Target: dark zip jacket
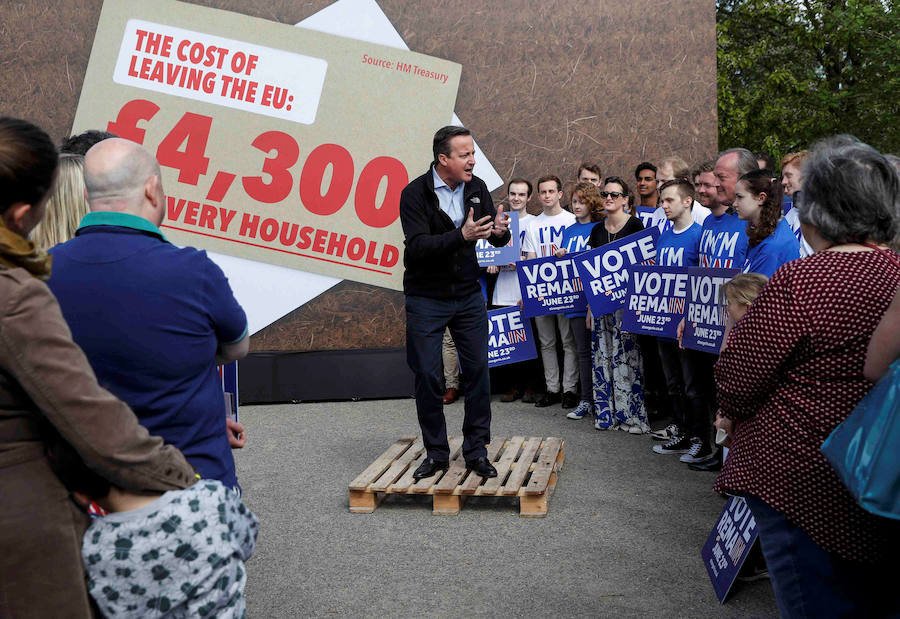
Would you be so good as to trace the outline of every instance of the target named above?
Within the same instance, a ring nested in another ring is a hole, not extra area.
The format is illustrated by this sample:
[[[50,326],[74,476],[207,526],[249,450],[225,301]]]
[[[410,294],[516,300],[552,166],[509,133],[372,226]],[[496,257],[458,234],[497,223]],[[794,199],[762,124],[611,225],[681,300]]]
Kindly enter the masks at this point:
[[[457,298],[479,291],[478,277],[482,274],[475,255],[475,241],[465,241],[461,231],[441,208],[435,191],[431,168],[426,173],[410,182],[400,194],[400,216],[405,238],[404,267],[404,294],[437,298]],[[463,205],[464,223],[470,208],[474,209],[473,220],[489,215],[493,218],[497,214],[485,182],[474,176],[464,186]],[[491,235],[488,240],[493,245],[499,247],[506,245],[511,237],[507,230],[501,237]]]

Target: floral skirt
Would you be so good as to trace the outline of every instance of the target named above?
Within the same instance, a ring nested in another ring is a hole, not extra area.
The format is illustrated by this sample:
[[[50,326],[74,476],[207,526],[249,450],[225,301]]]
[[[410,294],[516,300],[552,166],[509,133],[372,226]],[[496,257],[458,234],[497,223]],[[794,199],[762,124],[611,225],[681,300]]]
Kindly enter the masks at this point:
[[[639,426],[647,423],[647,415],[644,405],[642,381],[642,359],[635,335],[621,332],[620,328],[623,311],[619,310],[614,313],[594,318],[594,326],[591,337],[593,388],[593,395],[596,425],[601,428],[611,428],[618,425]]]

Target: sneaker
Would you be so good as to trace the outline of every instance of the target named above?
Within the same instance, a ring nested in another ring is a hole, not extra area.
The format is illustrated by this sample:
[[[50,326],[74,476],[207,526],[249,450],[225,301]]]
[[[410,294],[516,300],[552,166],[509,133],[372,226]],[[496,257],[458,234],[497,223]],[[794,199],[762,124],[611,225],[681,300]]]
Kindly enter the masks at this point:
[[[669,441],[673,439],[678,438],[681,434],[677,424],[668,424],[664,429],[655,430],[650,433],[652,439],[660,441]]]
[[[593,412],[593,407],[591,403],[586,401],[581,401],[575,410],[572,411],[567,414],[568,419],[578,420],[582,419],[585,415]]]
[[[560,403],[561,399],[561,396],[559,392],[548,392],[538,400],[535,404],[536,407],[548,407],[554,404]]]
[[[659,454],[681,454],[688,453],[692,445],[688,436],[684,435],[680,436],[676,436],[667,442],[662,444],[657,444],[652,447],[653,452]]]
[[[568,391],[563,394],[562,398],[561,405],[563,409],[567,409],[576,408],[579,403],[579,396],[573,392]]]
[[[594,425],[594,429],[601,431],[614,430],[619,429],[620,426],[614,424],[612,425],[603,425],[599,420],[595,420]]]
[[[680,457],[680,461],[684,463],[698,463],[710,459],[714,455],[711,448],[708,443],[703,443],[699,437],[694,437],[690,439],[691,441],[691,445],[689,450]]]
[[[639,422],[633,424],[629,426],[628,430],[630,434],[639,435],[645,434],[650,432],[650,428],[649,425],[643,422]]]
[[[539,399],[537,395],[534,391],[530,389],[526,389],[526,390],[522,396],[521,401],[524,403],[536,403]]]

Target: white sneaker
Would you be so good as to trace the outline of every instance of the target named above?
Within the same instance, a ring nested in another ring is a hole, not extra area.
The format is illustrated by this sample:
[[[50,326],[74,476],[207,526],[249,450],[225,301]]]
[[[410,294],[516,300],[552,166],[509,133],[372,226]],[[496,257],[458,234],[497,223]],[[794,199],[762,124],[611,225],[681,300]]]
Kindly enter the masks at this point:
[[[645,434],[650,432],[650,427],[646,423],[640,422],[630,426],[628,430],[630,434],[640,435]]]
[[[611,431],[619,429],[620,426],[614,424],[610,426],[604,426],[597,420],[595,420],[594,425],[595,429],[601,431]]]

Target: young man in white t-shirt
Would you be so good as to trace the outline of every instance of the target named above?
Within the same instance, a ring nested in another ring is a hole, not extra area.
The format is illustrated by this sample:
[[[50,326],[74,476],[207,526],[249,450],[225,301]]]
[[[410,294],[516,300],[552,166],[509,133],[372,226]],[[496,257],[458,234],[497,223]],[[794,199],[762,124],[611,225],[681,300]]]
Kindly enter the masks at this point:
[[[578,380],[578,366],[575,340],[570,328],[569,321],[562,313],[535,317],[547,391],[543,397],[536,403],[536,407],[546,407],[561,401],[564,408],[575,408],[580,401],[575,388]],[[562,183],[556,175],[548,175],[540,178],[537,183],[542,212],[529,222],[523,250],[528,258],[553,256],[561,246],[563,231],[576,220],[575,215],[563,209],[560,203],[562,195]],[[556,339],[557,327],[562,339],[564,358],[563,376],[561,381],[556,349]]]
[[[527,203],[532,194],[532,186],[529,181],[519,178],[510,180],[507,186],[509,211],[509,216],[518,215],[520,249],[524,257],[524,239],[527,232],[529,222],[535,218],[526,211]],[[487,268],[488,273],[497,273],[497,278],[492,297],[491,304],[495,306],[510,306],[515,305],[522,300],[515,263],[499,267],[493,266]]]
[[[492,382],[496,381],[509,387],[501,397],[501,402],[511,402],[521,398],[523,402],[536,403],[538,399],[532,388],[538,385],[541,372],[537,359],[493,369]],[[524,259],[524,238],[528,230],[529,223],[535,218],[525,210],[533,192],[532,183],[524,178],[517,177],[510,180],[507,185],[507,196],[508,212],[511,217],[517,215],[519,223],[519,244],[521,255]],[[488,273],[497,275],[491,298],[491,307],[504,307],[516,305],[522,300],[515,262],[507,265],[486,267]]]

